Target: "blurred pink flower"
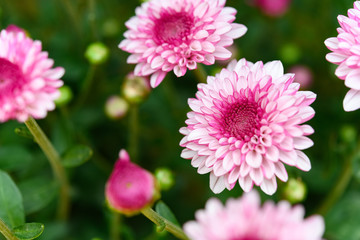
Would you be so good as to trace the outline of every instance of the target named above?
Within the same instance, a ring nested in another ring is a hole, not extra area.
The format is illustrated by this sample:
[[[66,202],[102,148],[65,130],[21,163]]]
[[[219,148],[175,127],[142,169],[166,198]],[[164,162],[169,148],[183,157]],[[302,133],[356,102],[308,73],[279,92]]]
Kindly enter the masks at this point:
[[[189,126],[179,129],[185,137],[181,140],[180,145],[185,148],[182,152],[181,156],[186,159],[192,159],[191,164],[198,169],[198,173],[203,174],[210,173],[210,187],[214,193],[219,193],[226,188],[232,190],[237,180],[244,191],[248,192],[253,188],[253,184],[260,186],[263,191],[268,194],[272,194],[277,190],[276,176],[283,181],[287,181],[288,177],[284,164],[296,167],[304,171],[309,171],[311,167],[309,159],[301,150],[311,147],[314,143],[306,136],[315,132],[310,125],[300,125],[313,117],[315,112],[309,105],[315,100],[316,95],[309,91],[298,91],[300,84],[293,83],[294,74],[284,74],[282,65],[280,61],[269,62],[264,65],[260,61],[254,64],[242,59],[236,63],[235,59],[229,66],[214,77],[208,77],[207,84],[198,84],[199,90],[196,94],[196,99],[189,99],[188,104],[193,111],[188,113],[188,119],[184,122]]]
[[[60,79],[64,73],[64,69],[60,67],[52,68],[54,61],[48,58],[48,52],[42,52],[41,41],[34,41],[28,37],[22,29],[14,25],[10,25],[7,29],[1,31],[0,36],[0,122],[4,122],[12,119],[16,119],[21,122],[26,121],[30,115],[35,118],[43,118],[47,115],[47,111],[53,110],[55,107],[54,100],[60,96],[58,89],[64,84]]]
[[[208,201],[204,210],[198,210],[195,215],[197,221],[192,221],[185,223],[184,228],[185,233],[193,240],[254,240],[321,240],[325,229],[323,217],[316,215],[304,219],[304,208],[300,205],[292,207],[287,201],[281,201],[276,205],[272,202],[267,200],[261,208],[260,199],[258,193],[253,190],[249,193],[244,194],[241,198],[235,199],[229,199],[224,206],[218,199],[213,198]]]
[[[338,16],[338,20],[341,27],[337,28],[338,36],[329,38],[324,42],[328,49],[333,52],[326,54],[326,59],[330,62],[339,65],[335,72],[336,76],[345,81],[345,85],[350,88],[344,99],[343,104],[345,111],[353,111],[360,108],[360,1],[354,1],[354,9],[348,9],[348,17],[341,15]]]
[[[295,65],[289,69],[289,73],[290,72],[295,74],[295,79],[294,81],[300,84],[302,89],[306,89],[310,87],[312,85],[313,79],[313,74],[312,72],[307,66],[303,65]]]
[[[105,195],[110,208],[116,211],[124,214],[131,215],[138,213],[144,208],[152,205],[154,201],[158,199],[160,195],[156,182],[155,177],[149,172],[135,164],[131,163],[129,155],[125,150],[121,150],[119,154],[119,158],[116,163],[112,173],[106,184]]]
[[[265,14],[272,16],[280,16],[284,14],[288,9],[291,2],[291,0],[253,0],[254,4],[260,8]]]
[[[134,71],[135,75],[142,76],[151,75],[151,86],[154,88],[160,84],[168,72],[172,71],[179,77],[184,75],[188,69],[192,70],[197,68],[197,63],[202,63],[208,65],[214,64],[214,60],[225,60],[231,58],[231,52],[225,48],[233,44],[233,39],[238,38],[245,34],[247,28],[241,24],[232,23],[235,19],[236,9],[229,7],[224,7],[226,0],[151,0],[144,3],[136,9],[136,16],[125,23],[129,30],[124,33],[125,39],[119,44],[119,48],[132,54],[127,59],[128,63],[137,64]]]

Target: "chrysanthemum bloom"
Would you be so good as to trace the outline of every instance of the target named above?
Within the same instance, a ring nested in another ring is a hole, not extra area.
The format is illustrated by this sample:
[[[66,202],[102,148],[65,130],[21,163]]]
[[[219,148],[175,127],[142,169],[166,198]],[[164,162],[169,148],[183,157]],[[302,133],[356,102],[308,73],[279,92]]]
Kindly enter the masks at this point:
[[[288,177],[284,164],[296,167],[307,172],[311,167],[309,159],[301,150],[308,148],[314,144],[306,135],[313,134],[313,129],[308,125],[299,125],[314,117],[314,111],[309,105],[317,98],[314,93],[307,91],[298,91],[300,85],[293,82],[295,74],[284,74],[282,65],[280,61],[270,62],[264,65],[260,61],[254,64],[243,59],[238,62],[234,60],[229,66],[214,77],[207,77],[208,84],[199,84],[195,99],[189,99],[188,103],[193,111],[188,113],[187,126],[179,130],[185,137],[181,140],[180,145],[185,148],[182,152],[181,156],[186,159],[192,159],[191,164],[198,169],[198,173],[203,174],[210,172],[210,188],[216,193],[223,191],[225,187],[231,190],[237,181],[245,192],[251,191],[254,183],[268,194],[272,194],[277,190],[276,176],[283,181],[287,181]]]
[[[43,118],[47,115],[47,111],[53,110],[55,107],[54,100],[60,96],[58,89],[64,84],[60,79],[64,73],[64,69],[60,67],[52,68],[54,61],[48,58],[48,52],[42,52],[41,41],[34,41],[27,36],[23,30],[11,24],[8,29],[2,30],[0,34],[0,122],[4,122],[12,119],[16,119],[21,122],[26,121],[30,115],[35,118]]]
[[[322,216],[316,215],[304,219],[304,208],[300,205],[292,207],[287,201],[281,201],[276,205],[272,202],[267,200],[261,208],[260,199],[256,191],[252,191],[237,199],[229,199],[224,206],[218,199],[213,198],[208,201],[204,210],[198,210],[195,216],[197,221],[192,221],[185,223],[184,228],[185,233],[193,240],[276,240],[321,240],[324,232],[324,222]]]
[[[338,33],[337,37],[328,38],[324,43],[331,52],[326,55],[326,59],[330,62],[339,65],[335,72],[336,76],[345,81],[345,85],[350,88],[344,99],[343,104],[345,111],[353,111],[360,108],[360,1],[354,1],[354,9],[348,9],[348,17],[341,15],[338,16],[338,20],[341,27],[337,29]]]
[[[138,213],[144,208],[152,205],[154,201],[158,199],[160,195],[156,181],[154,176],[149,172],[135,164],[131,163],[128,153],[124,150],[121,150],[119,154],[119,158],[116,163],[112,173],[106,184],[105,195],[110,208],[116,211],[124,214],[131,215]]]
[[[248,30],[244,25],[233,23],[235,19],[236,9],[229,7],[224,7],[226,0],[151,0],[144,3],[136,9],[136,16],[131,18],[126,24],[129,30],[124,34],[125,38],[119,45],[119,48],[132,54],[127,59],[128,63],[137,64],[134,71],[135,75],[142,76],[151,75],[151,85],[154,89],[162,82],[167,72],[172,71],[179,77],[184,75],[188,69],[192,70],[197,68],[197,63],[202,63],[208,65],[213,64],[215,60],[225,60],[231,58],[231,52],[225,48],[233,44],[233,39],[241,37]]]

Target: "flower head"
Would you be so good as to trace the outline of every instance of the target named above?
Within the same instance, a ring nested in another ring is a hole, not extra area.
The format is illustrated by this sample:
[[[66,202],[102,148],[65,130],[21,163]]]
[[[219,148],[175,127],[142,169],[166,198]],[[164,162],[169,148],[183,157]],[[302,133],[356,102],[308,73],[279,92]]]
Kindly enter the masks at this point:
[[[291,0],[254,0],[255,4],[256,5],[266,14],[274,17],[283,15],[288,9],[291,2]]]
[[[326,54],[326,59],[330,62],[339,65],[335,72],[336,76],[345,81],[345,85],[350,88],[344,99],[343,104],[345,111],[353,111],[360,108],[360,32],[360,1],[354,1],[354,8],[348,10],[348,16],[339,15],[338,20],[341,27],[337,29],[338,33],[338,36],[329,38],[324,42],[328,49],[333,52]]]
[[[304,219],[304,208],[299,205],[292,207],[287,201],[281,201],[276,205],[272,202],[267,200],[261,208],[259,195],[254,190],[238,199],[229,199],[224,207],[218,199],[213,198],[208,201],[204,210],[198,210],[196,213],[196,221],[192,221],[185,223],[184,228],[185,233],[193,240],[254,240],[315,240],[321,240],[324,232],[324,222],[322,217],[318,215],[312,216]]]
[[[48,58],[48,52],[42,52],[41,41],[34,41],[27,36],[23,30],[11,24],[8,29],[2,30],[0,34],[0,122],[4,122],[12,119],[16,119],[21,122],[27,120],[29,116],[36,118],[43,118],[47,115],[47,111],[53,110],[55,107],[54,100],[60,96],[58,89],[64,83],[58,79],[64,75],[64,69],[60,67],[52,68],[54,61]]]
[[[106,185],[105,193],[108,204],[114,210],[129,215],[136,214],[144,208],[150,206],[154,201],[158,199],[160,194],[154,176],[149,172],[135,164],[131,163],[128,153],[124,150],[121,150],[119,154],[119,158],[116,163],[113,171]]]
[[[197,68],[197,63],[202,63],[208,65],[213,64],[215,60],[225,60],[231,58],[231,52],[224,48],[232,45],[233,39],[241,37],[248,30],[244,25],[233,23],[235,19],[236,9],[229,7],[224,7],[226,0],[151,0],[144,3],[136,9],[136,16],[131,18],[126,24],[129,30],[124,34],[125,38],[118,46],[123,50],[131,53],[127,61],[129,63],[137,64],[135,68],[135,75],[142,76],[151,75],[151,86],[154,88],[160,84],[168,72],[173,71],[178,77],[182,76],[186,73],[187,69],[191,70]]]
[[[186,159],[192,159],[191,164],[198,169],[198,173],[203,174],[210,172],[210,188],[217,194],[226,188],[231,190],[238,181],[243,190],[247,192],[251,190],[254,184],[261,187],[266,194],[272,194],[277,190],[276,176],[286,182],[288,178],[284,164],[294,166],[307,172],[311,167],[309,159],[301,150],[308,148],[314,144],[306,135],[313,134],[313,129],[308,125],[299,125],[314,117],[314,110],[309,106],[315,99],[315,94],[308,91],[298,91],[300,85],[293,82],[294,74],[284,74],[282,65],[280,61],[270,62],[264,65],[259,61],[254,64],[242,59],[230,63],[228,67],[214,77],[207,77],[208,84],[199,84],[195,99],[189,99],[188,103],[192,111],[188,113],[187,126],[179,130],[185,137],[181,140],[180,145],[185,148],[182,152],[181,156]]]

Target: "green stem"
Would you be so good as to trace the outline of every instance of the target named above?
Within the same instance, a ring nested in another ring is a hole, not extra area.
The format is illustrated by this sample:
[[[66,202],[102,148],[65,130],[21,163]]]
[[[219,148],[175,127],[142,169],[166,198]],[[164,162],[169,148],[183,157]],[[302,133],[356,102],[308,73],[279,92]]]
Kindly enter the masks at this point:
[[[146,208],[141,211],[144,216],[145,216],[158,226],[162,227],[169,232],[180,239],[186,240],[190,240],[189,239],[183,231],[182,229],[166,219],[161,216],[151,208]]]
[[[69,206],[69,186],[68,181],[65,170],[62,166],[60,156],[35,120],[30,116],[29,119],[25,121],[26,126],[34,137],[34,139],[38,144],[48,159],[52,168],[54,174],[57,180],[60,184],[60,195],[58,211],[57,216],[59,220],[66,220],[68,216]]]
[[[132,105],[129,110],[129,140],[128,151],[132,161],[137,163],[138,151],[138,145],[139,127],[139,122],[138,118],[139,113],[139,109],[137,105]]]
[[[0,217],[0,231],[3,236],[8,240],[19,240],[8,227],[2,219]]]
[[[72,3],[68,0],[62,0],[59,2],[61,2],[68,13],[71,19],[72,23],[75,28],[77,34],[80,40],[83,36],[81,28],[79,22],[80,22],[78,16],[78,15],[74,9]]]
[[[201,64],[198,64],[196,69],[194,70],[193,71],[199,83],[207,83],[207,76],[208,76],[204,68]]]
[[[120,240],[120,227],[118,226],[121,226],[121,215],[118,213],[114,211],[113,210],[111,218],[110,231],[110,239],[115,240]]]
[[[90,93],[91,88],[93,84],[95,74],[96,70],[96,65],[92,64],[91,64],[88,70],[87,74],[83,83],[80,91],[80,95],[77,101],[74,105],[74,109],[76,109],[85,103]]]

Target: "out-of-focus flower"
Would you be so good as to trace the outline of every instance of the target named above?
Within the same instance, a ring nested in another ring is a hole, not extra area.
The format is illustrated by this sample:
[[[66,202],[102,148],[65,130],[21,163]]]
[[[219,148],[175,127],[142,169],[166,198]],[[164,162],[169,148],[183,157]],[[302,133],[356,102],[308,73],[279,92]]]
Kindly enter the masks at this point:
[[[135,103],[136,104],[140,103],[145,100],[148,96],[151,90],[151,89],[148,77],[136,76],[132,73],[129,73],[125,78],[124,82],[122,86],[122,93],[125,99],[131,103]]]
[[[167,73],[172,71],[179,77],[184,75],[188,69],[192,70],[197,68],[198,63],[209,65],[213,64],[215,60],[225,60],[231,58],[231,52],[225,48],[233,44],[233,40],[240,37],[246,33],[247,29],[243,24],[232,23],[235,19],[236,9],[229,7],[224,7],[226,0],[151,0],[144,3],[136,9],[136,15],[126,22],[126,25],[129,30],[124,33],[125,39],[119,44],[119,48],[131,54],[126,62],[136,64],[134,74],[140,76],[146,76],[151,75],[150,81],[153,88],[157,87],[162,81]]]
[[[152,205],[160,196],[155,177],[149,172],[135,164],[131,163],[129,155],[125,150],[121,150],[119,154],[119,158],[116,163],[112,173],[106,184],[105,195],[110,208],[116,211],[127,215],[131,215],[139,213],[143,209]]]
[[[41,41],[34,41],[26,36],[25,32],[16,26],[12,25],[8,29],[2,30],[0,34],[0,122],[4,122],[11,119],[15,119],[21,122],[25,121],[31,116],[38,119],[46,117],[48,111],[54,110],[55,106],[54,102],[60,95],[58,88],[62,86],[63,82],[59,79],[64,75],[64,69],[60,67],[53,68],[54,61],[48,58],[48,53],[42,51]]]
[[[254,4],[260,8],[265,14],[276,17],[285,14],[288,9],[291,2],[291,0],[253,0]]]
[[[108,59],[109,55],[109,51],[108,47],[104,44],[100,42],[96,42],[91,44],[87,47],[87,48],[85,52],[85,56],[90,63],[93,64],[101,64],[105,62]]]
[[[186,159],[192,159],[191,164],[198,169],[198,173],[203,174],[210,172],[210,187],[216,194],[226,189],[232,189],[237,181],[245,192],[249,192],[252,188],[254,183],[262,189],[266,194],[272,194],[277,190],[276,176],[283,181],[287,181],[288,177],[284,164],[296,167],[304,171],[309,171],[311,167],[309,159],[301,150],[311,147],[314,143],[306,136],[315,132],[310,125],[300,125],[313,117],[315,112],[309,105],[315,100],[316,95],[309,91],[298,91],[301,84],[293,83],[295,74],[284,74],[282,65],[280,61],[269,62],[264,65],[260,61],[254,64],[242,59],[236,63],[235,59],[229,66],[214,77],[208,77],[207,84],[198,84],[198,91],[195,99],[189,99],[188,103],[192,111],[188,113],[188,119],[184,122],[189,126],[179,129],[185,137],[181,140],[180,145],[185,148],[182,152],[181,156]]]
[[[124,99],[118,96],[110,96],[106,102],[105,107],[105,112],[108,117],[112,119],[119,119],[123,117],[127,114],[129,107],[129,106],[128,102]]]
[[[198,210],[196,213],[196,221],[192,221],[185,223],[184,228],[185,233],[193,240],[231,240],[235,239],[244,240],[250,239],[263,240],[321,240],[325,229],[323,218],[317,214],[304,219],[304,208],[300,205],[292,207],[287,201],[281,201],[276,205],[272,202],[267,200],[261,208],[259,195],[254,190],[238,199],[229,199],[225,206],[217,199],[213,198],[208,201],[204,210]]]
[[[299,83],[300,84],[302,89],[308,89],[312,84],[313,80],[313,76],[312,72],[307,66],[301,65],[295,65],[289,69],[289,73],[290,72],[295,74],[295,79],[294,81]]]
[[[338,36],[329,38],[324,42],[328,49],[333,52],[326,54],[326,59],[330,62],[339,65],[335,72],[336,76],[345,81],[345,85],[350,88],[344,99],[343,104],[345,111],[353,111],[360,108],[360,1],[354,1],[354,8],[348,10],[348,16],[339,15],[338,20],[341,27],[337,29],[338,33]]]
[[[155,170],[155,176],[160,186],[161,190],[169,190],[175,183],[174,175],[170,169],[162,167]]]

